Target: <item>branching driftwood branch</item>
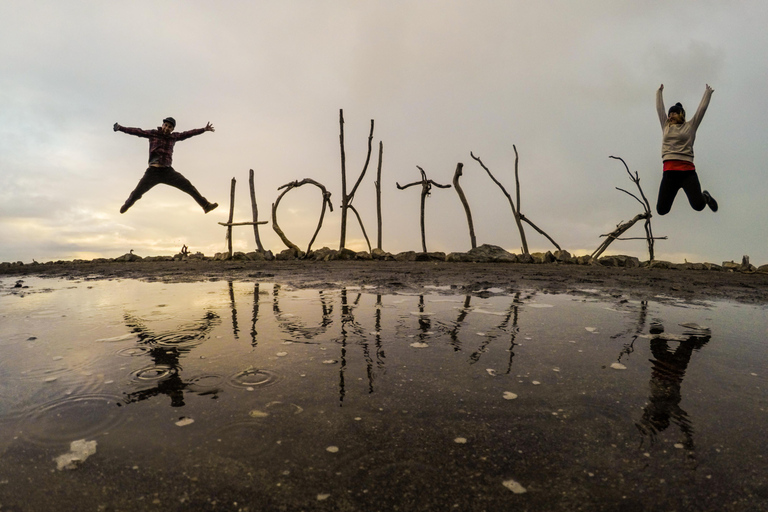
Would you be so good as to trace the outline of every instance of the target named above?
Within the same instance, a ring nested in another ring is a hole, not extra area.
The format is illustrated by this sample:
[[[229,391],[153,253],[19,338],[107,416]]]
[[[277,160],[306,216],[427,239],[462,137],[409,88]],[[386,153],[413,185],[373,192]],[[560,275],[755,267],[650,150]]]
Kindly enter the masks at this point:
[[[646,239],[648,247],[650,260],[654,260],[654,241],[657,239],[665,239],[668,237],[654,237],[652,233],[651,221],[652,213],[651,206],[640,185],[639,173],[635,172],[634,175],[629,169],[626,163],[621,157],[609,156],[609,158],[621,161],[625,168],[631,181],[637,186],[641,197],[617,186],[616,189],[629,195],[639,202],[644,209],[644,213],[638,214],[634,218],[627,222],[618,224],[616,229],[612,232],[601,236],[606,238],[591,255],[592,258],[598,258],[614,240],[630,240],[639,238],[618,238],[625,232],[641,219],[645,219],[644,227],[646,234]]]
[[[477,161],[493,181],[497,184],[509,201],[513,214],[516,223],[521,236],[522,250],[524,254],[529,254],[529,251],[524,229],[522,223],[523,221],[527,223],[539,233],[546,237],[559,251],[562,248],[546,233],[537,226],[521,213],[520,200],[519,166],[518,168],[519,156],[515,145],[513,145],[515,156],[515,173],[516,195],[517,207],[511,196],[500,182],[496,179],[488,168],[479,157],[477,157],[471,152],[472,158]]]
[[[374,128],[374,120],[371,120],[368,141],[368,151],[363,169],[355,184],[352,188],[351,192],[347,193],[346,160],[344,141],[344,125],[343,110],[340,109],[339,124],[340,122],[340,140],[341,162],[342,186],[341,221],[340,250],[345,249],[346,239],[347,217],[347,211],[351,206],[355,193],[367,171],[370,160],[372,149],[372,143]],[[358,213],[353,208],[364,235],[365,231],[362,221]],[[380,145],[380,150],[379,165],[381,162],[381,152],[384,146]],[[369,250],[370,253],[370,242],[368,242]],[[365,234],[366,242],[368,240]]]
[[[397,189],[403,190],[415,185],[422,185],[421,199],[420,220],[422,246],[423,252],[427,252],[425,240],[425,201],[427,196],[430,195],[431,188],[433,185],[439,188],[450,188],[452,185],[442,185],[427,178],[426,172],[421,167],[417,166],[421,173],[422,177],[421,181],[417,181],[403,186],[396,182]]]
[[[465,195],[459,183],[459,179],[463,174],[463,163],[458,163],[452,180],[453,186],[457,193],[464,208],[467,218],[472,249],[476,249],[476,239],[472,217],[469,205]]]
[[[325,213],[326,205],[333,212],[332,204],[330,200],[331,193],[323,185],[312,179],[306,178],[300,181],[293,181],[278,188],[278,190],[285,189],[278,197],[272,205],[272,225],[273,229],[281,239],[286,246],[295,251],[299,255],[303,252],[286,237],[284,233],[277,223],[277,208],[281,199],[291,190],[306,184],[311,184],[316,186],[321,190],[323,198],[323,203],[318,225],[312,238],[309,243],[306,253],[311,252],[311,247],[315,240],[321,228]]]

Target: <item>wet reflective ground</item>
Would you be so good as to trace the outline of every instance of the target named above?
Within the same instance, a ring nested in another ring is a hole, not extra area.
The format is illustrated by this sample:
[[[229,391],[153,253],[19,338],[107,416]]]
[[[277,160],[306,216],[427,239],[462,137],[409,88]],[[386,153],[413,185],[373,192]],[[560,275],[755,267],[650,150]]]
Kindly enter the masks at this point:
[[[645,303],[588,293],[577,296],[494,289],[467,296],[456,290],[425,288],[423,295],[377,295],[376,289],[294,290],[272,283],[220,282],[181,284],[88,280],[29,279],[0,279],[0,508],[8,510],[768,510],[768,445],[764,428],[768,417],[768,308],[725,303],[686,304],[667,297]]]

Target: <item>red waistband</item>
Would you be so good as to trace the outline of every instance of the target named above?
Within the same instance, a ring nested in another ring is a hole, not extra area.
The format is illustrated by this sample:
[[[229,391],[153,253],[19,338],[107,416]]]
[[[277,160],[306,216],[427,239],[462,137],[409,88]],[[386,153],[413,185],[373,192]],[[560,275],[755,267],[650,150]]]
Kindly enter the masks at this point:
[[[688,171],[695,170],[695,165],[691,162],[679,160],[667,160],[663,162],[663,171]]]

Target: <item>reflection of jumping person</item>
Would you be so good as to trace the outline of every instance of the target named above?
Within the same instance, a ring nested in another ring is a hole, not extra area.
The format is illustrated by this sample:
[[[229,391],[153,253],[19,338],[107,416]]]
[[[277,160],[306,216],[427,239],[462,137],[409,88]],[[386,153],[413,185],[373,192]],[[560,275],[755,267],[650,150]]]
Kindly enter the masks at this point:
[[[162,183],[178,188],[193,197],[206,214],[217,207],[218,203],[211,203],[197,191],[188,179],[171,167],[174,143],[208,131],[215,131],[213,126],[209,123],[203,128],[173,134],[176,122],[173,118],[169,117],[163,120],[162,126],[152,130],[124,127],[115,122],[113,127],[114,131],[121,131],[125,133],[149,139],[149,166],[144,175],[125,203],[120,209],[120,213],[124,213],[148,191],[156,185]]]
[[[707,191],[702,191],[694,164],[694,156],[693,147],[697,129],[702,120],[708,106],[713,89],[707,84],[703,97],[693,118],[689,121],[685,121],[685,111],[679,102],[670,108],[668,114],[665,111],[662,93],[664,87],[662,83],[656,94],[656,106],[663,133],[662,145],[663,175],[659,191],[656,209],[659,215],[666,215],[670,210],[676,195],[680,188],[684,190],[693,209],[700,212],[707,204],[714,213],[718,208],[717,203]]]

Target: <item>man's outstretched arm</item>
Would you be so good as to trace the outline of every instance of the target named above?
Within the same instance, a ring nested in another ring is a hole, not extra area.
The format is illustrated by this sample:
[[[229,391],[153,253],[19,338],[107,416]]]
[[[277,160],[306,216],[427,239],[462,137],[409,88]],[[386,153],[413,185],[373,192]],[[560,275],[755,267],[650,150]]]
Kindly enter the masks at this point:
[[[148,138],[151,137],[151,132],[143,129],[126,127],[122,126],[117,123],[113,124],[113,131],[120,131],[124,133],[134,135],[140,137]]]
[[[177,140],[184,140],[193,136],[201,134],[208,131],[214,132],[215,130],[212,124],[208,122],[205,128],[195,129],[183,132],[179,132],[176,136]]]

